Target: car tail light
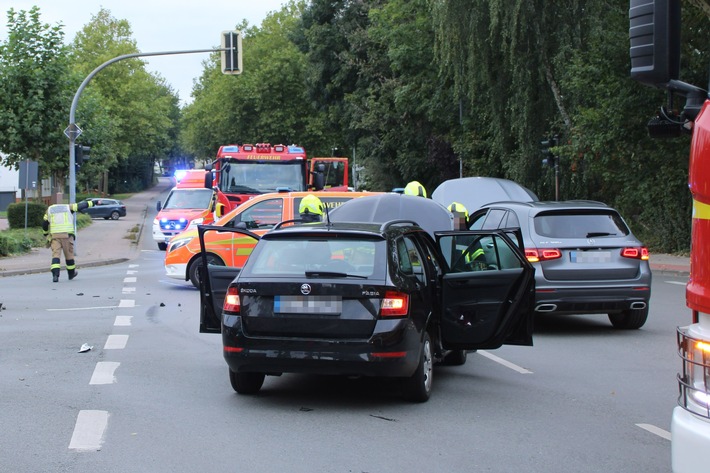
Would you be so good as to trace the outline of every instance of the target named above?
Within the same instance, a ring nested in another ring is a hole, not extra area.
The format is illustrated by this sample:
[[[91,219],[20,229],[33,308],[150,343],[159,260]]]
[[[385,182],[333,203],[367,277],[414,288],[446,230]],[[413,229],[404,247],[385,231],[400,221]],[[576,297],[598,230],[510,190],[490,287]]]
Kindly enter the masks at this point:
[[[648,249],[645,247],[628,247],[621,250],[621,256],[623,257],[637,259],[645,260],[649,260],[650,255]]]
[[[559,249],[549,248],[542,249],[534,248],[525,248],[525,255],[528,261],[532,263],[556,259],[561,258],[562,254]]]
[[[394,291],[387,291],[381,303],[380,314],[381,317],[400,317],[408,315],[409,296],[405,293]]]
[[[240,313],[240,297],[238,293],[238,288],[235,286],[230,286],[225,297],[223,307],[224,312]]]

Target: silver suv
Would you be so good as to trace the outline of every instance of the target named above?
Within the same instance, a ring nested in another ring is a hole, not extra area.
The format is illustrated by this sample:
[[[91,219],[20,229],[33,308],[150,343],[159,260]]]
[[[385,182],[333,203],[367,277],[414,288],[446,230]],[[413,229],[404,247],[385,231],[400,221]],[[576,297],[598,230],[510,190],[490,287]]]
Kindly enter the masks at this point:
[[[536,313],[580,314],[600,313],[607,314],[613,326],[620,329],[638,329],[644,325],[648,317],[652,275],[650,270],[648,249],[634,236],[618,212],[605,204],[592,201],[567,201],[561,202],[539,201],[535,202],[497,202],[488,204],[471,215],[469,225],[472,230],[487,230],[520,227],[525,247],[525,255],[535,268],[536,291],[535,308]]]

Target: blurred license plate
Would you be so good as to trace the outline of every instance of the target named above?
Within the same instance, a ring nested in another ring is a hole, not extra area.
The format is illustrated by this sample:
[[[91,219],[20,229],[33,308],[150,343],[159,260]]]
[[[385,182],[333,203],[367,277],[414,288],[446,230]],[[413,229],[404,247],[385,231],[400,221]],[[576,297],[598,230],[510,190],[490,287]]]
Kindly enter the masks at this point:
[[[274,301],[274,313],[311,314],[339,315],[342,311],[342,298],[339,296],[275,296]]]
[[[611,251],[570,251],[570,259],[572,263],[607,263],[611,262]]]

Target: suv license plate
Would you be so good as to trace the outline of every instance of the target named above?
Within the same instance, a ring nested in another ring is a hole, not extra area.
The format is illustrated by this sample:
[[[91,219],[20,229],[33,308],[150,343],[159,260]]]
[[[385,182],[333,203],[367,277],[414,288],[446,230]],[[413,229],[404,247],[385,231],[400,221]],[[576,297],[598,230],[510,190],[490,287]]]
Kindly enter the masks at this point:
[[[339,315],[342,311],[342,298],[339,296],[274,296],[274,314],[284,314],[288,313],[295,314],[308,314]]]
[[[611,251],[570,251],[570,261],[573,263],[579,263],[600,264],[607,263],[611,262]]]

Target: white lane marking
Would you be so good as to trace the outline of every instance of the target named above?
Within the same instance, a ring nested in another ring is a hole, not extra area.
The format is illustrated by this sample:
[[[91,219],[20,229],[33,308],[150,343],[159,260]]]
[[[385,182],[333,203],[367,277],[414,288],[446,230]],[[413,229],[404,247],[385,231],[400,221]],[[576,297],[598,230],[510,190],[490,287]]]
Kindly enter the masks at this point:
[[[477,353],[485,357],[506,367],[518,372],[522,374],[532,374],[533,372],[512,363],[488,352],[483,350],[478,350]]]
[[[135,294],[136,288],[134,287],[126,287],[122,288],[122,294]]]
[[[107,411],[91,410],[81,410],[78,415],[73,434],[68,449],[86,452],[91,451],[99,451],[102,445],[104,436],[108,421],[109,414]]]
[[[131,322],[132,316],[116,316],[114,324],[114,326],[131,326]]]
[[[127,267],[131,268],[135,268],[139,267],[139,264],[129,264],[129,266]]]
[[[668,281],[664,281],[665,283],[672,284],[680,285],[685,286],[687,285],[687,282],[674,281],[670,281],[666,280]]]
[[[137,282],[137,278],[135,277],[127,277],[122,281],[125,283],[135,283]]]
[[[127,275],[133,275],[138,273],[138,271],[132,270],[127,270]]]
[[[98,362],[93,373],[89,384],[92,385],[112,384],[116,381],[114,374],[115,370],[120,366],[120,362]]]
[[[649,424],[645,424],[641,423],[635,425],[647,431],[665,439],[671,441],[671,433],[667,431],[653,425]]]
[[[126,308],[135,307],[135,300],[123,299],[121,300],[120,301],[118,307],[122,308]]]
[[[104,349],[125,349],[128,339],[129,335],[109,335],[105,344]]]
[[[93,306],[95,307],[91,307],[69,308],[55,308],[45,309],[48,311],[69,311],[88,310],[107,309],[111,309],[121,307],[119,306]]]

